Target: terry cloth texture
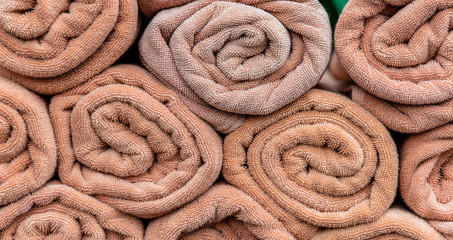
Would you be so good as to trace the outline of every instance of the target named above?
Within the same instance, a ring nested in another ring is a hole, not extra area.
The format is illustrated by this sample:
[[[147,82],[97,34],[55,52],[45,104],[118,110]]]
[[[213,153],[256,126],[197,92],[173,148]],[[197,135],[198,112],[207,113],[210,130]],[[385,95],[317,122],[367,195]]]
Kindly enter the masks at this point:
[[[211,239],[240,240],[267,239],[265,240],[296,240],[284,227],[283,224],[261,207],[257,202],[241,191],[229,185],[221,183],[215,185],[198,199],[177,211],[150,222],[146,231],[145,240],[174,240],[181,239],[188,240]]]
[[[299,239],[307,239],[316,231],[316,227],[345,227],[375,220],[388,209],[396,194],[398,171],[398,158],[395,145],[385,127],[368,112],[352,101],[340,95],[317,89],[309,91],[292,104],[270,115],[248,118],[242,126],[226,137],[224,144],[224,160],[223,175],[227,181],[253,197],[272,214],[281,220],[289,230]]]
[[[428,0],[350,0],[344,9],[337,24],[335,39],[336,50],[340,61],[351,77],[360,87],[353,90],[353,99],[374,114],[389,128],[396,131],[408,133],[414,133],[424,131],[444,124],[453,120],[453,35],[451,31],[453,27],[450,20],[453,7],[453,1],[447,0],[432,1]]]
[[[366,240],[370,239],[377,240],[386,240],[391,239],[395,240],[399,239],[416,240],[441,240],[445,239],[442,235],[430,226],[427,222],[410,212],[400,207],[392,207],[381,217],[375,221],[367,224],[359,225],[347,228],[325,230],[311,239],[316,240]]]
[[[331,32],[327,14],[317,0],[283,1],[249,0],[233,1],[198,0],[180,7],[161,11],[155,16],[145,31],[139,42],[140,52],[143,64],[168,87],[177,91],[184,103],[197,115],[222,133],[229,133],[238,127],[244,119],[244,115],[264,115],[275,111],[290,103],[314,86],[318,82],[326,68],[330,58],[331,42]]]
[[[59,163],[58,170],[59,176],[64,183],[88,194],[93,195],[102,201],[124,212],[144,218],[154,218],[169,212],[196,198],[207,190],[219,175],[222,164],[222,142],[217,133],[207,124],[195,116],[184,106],[175,93],[166,88],[144,69],[133,65],[120,65],[109,68],[86,83],[52,98],[50,108],[52,122],[55,128],[58,150]]]
[[[46,102],[38,96],[19,85],[0,76],[0,206],[11,203],[40,188],[52,177],[55,172],[57,161],[57,152],[54,132],[50,120]],[[3,216],[0,213],[0,220]]]
[[[190,2],[195,1],[193,0],[138,0],[139,5],[141,10],[147,17],[152,18],[157,12],[161,10],[175,7],[183,5]]]
[[[24,239],[55,239],[62,240],[77,239],[138,240],[143,239],[144,229],[141,221],[132,217],[119,212],[94,198],[79,192],[74,189],[56,182],[52,182],[47,184],[41,189],[25,197],[18,201],[0,209],[0,238],[3,240]]]
[[[97,74],[115,62],[132,44],[138,33],[138,8],[136,0],[102,0],[80,1],[55,1],[49,0],[37,1],[9,0],[0,2],[0,74],[19,83],[27,88],[42,94],[53,94],[64,91],[85,81]]]
[[[427,132],[411,136],[406,140],[402,146],[401,151],[400,191],[402,196],[406,203],[415,213],[424,218],[434,227],[448,236],[453,240],[453,124],[448,124]]]

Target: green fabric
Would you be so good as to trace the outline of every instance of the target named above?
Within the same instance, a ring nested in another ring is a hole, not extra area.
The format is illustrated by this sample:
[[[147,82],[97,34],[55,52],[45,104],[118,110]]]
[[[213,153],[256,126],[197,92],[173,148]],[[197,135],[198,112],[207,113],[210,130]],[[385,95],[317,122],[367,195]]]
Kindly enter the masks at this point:
[[[320,0],[320,2],[326,10],[329,16],[330,24],[331,22],[332,32],[336,31],[335,30],[336,24],[341,13],[348,0]]]
[[[348,0],[330,0],[335,8],[335,9],[338,14],[339,15],[342,11]]]
[[[320,0],[321,3],[326,10],[329,16],[332,27],[334,28],[341,13],[348,0]]]
[[[339,14],[336,10],[336,8],[334,4],[332,2],[336,0],[320,0],[321,3],[326,10],[329,16],[329,18],[332,28],[334,28],[338,19],[339,15]]]

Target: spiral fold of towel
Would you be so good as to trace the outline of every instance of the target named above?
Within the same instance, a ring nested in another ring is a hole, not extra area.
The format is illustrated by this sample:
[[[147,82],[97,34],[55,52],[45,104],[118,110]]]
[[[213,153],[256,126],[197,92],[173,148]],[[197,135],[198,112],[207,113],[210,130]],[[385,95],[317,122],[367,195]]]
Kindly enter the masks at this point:
[[[222,145],[220,137],[212,128],[189,111],[174,93],[161,84],[145,69],[132,65],[120,65],[111,67],[82,85],[53,97],[50,105],[51,119],[55,127],[59,159],[58,174],[63,183],[95,197],[121,211],[144,218],[154,218],[174,210],[201,195],[212,185],[219,175],[222,164]]]

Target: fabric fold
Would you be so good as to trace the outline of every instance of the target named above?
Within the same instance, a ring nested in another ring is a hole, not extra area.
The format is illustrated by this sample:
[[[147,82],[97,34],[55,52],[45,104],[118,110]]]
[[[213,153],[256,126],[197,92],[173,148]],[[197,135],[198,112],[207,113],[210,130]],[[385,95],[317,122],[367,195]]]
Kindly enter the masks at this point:
[[[385,126],[394,131],[405,133],[420,133],[443,125],[453,121],[453,99],[448,100],[437,104],[427,105],[415,105],[403,104],[387,101],[377,97],[369,93],[357,86],[352,86],[351,91],[352,100],[356,102],[369,111],[381,121]]]
[[[11,203],[40,188],[51,178],[55,172],[57,161],[57,152],[55,138],[47,107],[45,100],[17,84],[0,76],[0,206]]]
[[[207,190],[219,175],[222,164],[222,145],[220,137],[211,127],[191,113],[181,102],[175,93],[166,88],[144,69],[133,65],[118,65],[104,71],[84,84],[53,97],[50,105],[51,119],[55,127],[59,160],[58,173],[62,182],[96,198],[124,212],[144,218],[154,218],[174,210],[192,200]]]
[[[261,207],[257,202],[241,191],[234,187],[223,183],[218,183],[212,187],[204,194],[193,202],[174,212],[155,220],[151,221],[146,231],[145,240],[151,240],[158,239],[162,240],[181,239],[220,239],[233,240],[248,239],[289,240],[296,240],[284,227],[283,224]]]
[[[442,235],[433,228],[425,221],[407,210],[400,207],[391,207],[385,214],[375,221],[367,224],[359,225],[346,228],[336,229],[328,229],[318,234],[311,239],[316,240],[332,240],[336,239],[349,240],[386,239],[401,239],[424,240],[441,240],[445,239]]]
[[[139,27],[138,6],[136,0],[96,0],[56,1],[13,0],[0,2],[0,75],[13,80],[29,89],[42,94],[53,94],[61,92],[73,87],[87,80],[100,72],[115,62],[132,44],[138,34]]]
[[[180,6],[193,1],[195,0],[138,0],[139,5],[141,10],[148,18],[152,18],[158,11],[166,9]]]
[[[411,136],[402,144],[401,153],[400,188],[401,194],[405,202],[415,213],[424,218],[435,228],[450,238],[448,239],[453,239],[453,152],[453,124],[448,124],[426,132]]]
[[[260,0],[228,1],[198,0],[179,7],[161,11],[151,21],[140,40],[139,44],[140,54],[143,64],[168,87],[176,91],[184,102],[195,114],[209,123],[219,132],[228,133],[237,128],[244,119],[244,115],[264,115],[275,111],[292,102],[316,84],[326,69],[330,57],[331,43],[331,32],[327,14],[319,2],[315,0],[303,1],[270,1]]]
[[[314,89],[309,91],[292,104],[270,115],[248,118],[242,126],[227,136],[224,142],[224,166],[222,172],[227,181],[256,199],[267,210],[282,221],[292,234],[301,239],[307,239],[316,232],[316,227],[345,227],[375,220],[388,209],[396,194],[398,170],[398,158],[395,145],[385,127],[368,112],[355,103],[343,96],[322,90]]]
[[[98,239],[117,240],[115,239],[139,240],[143,239],[144,231],[143,225],[141,221],[125,214],[119,212],[92,197],[81,193],[70,187],[63,185],[58,182],[52,182],[47,184],[42,188],[35,192],[11,204],[0,209],[0,238],[5,240],[20,239]]]
[[[378,117],[389,128],[398,132],[411,133],[420,132],[434,128],[453,120],[451,112],[453,96],[453,66],[452,62],[453,36],[451,32],[453,25],[450,17],[453,7],[453,2],[446,0],[437,1],[423,0],[350,0],[344,9],[338,22],[335,34],[335,45],[338,56],[343,66],[350,76],[359,87],[353,89],[353,99]]]

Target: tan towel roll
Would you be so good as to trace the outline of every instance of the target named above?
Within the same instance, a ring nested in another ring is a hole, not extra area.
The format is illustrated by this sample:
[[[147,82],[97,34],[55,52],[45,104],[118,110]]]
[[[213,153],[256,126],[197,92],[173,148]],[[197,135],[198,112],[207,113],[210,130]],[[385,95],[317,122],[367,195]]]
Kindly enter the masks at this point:
[[[169,212],[187,203],[206,191],[218,177],[222,164],[222,146],[220,137],[212,128],[189,111],[181,102],[175,93],[164,87],[145,69],[132,65],[118,65],[110,68],[90,80],[85,84],[56,96],[52,99],[50,108],[52,120],[55,128],[58,147],[59,161],[58,173],[63,182],[87,194],[94,195],[102,201],[124,212],[145,218],[153,218]]]
[[[234,187],[223,183],[219,183],[211,187],[208,191],[193,202],[174,212],[155,220],[151,221],[146,231],[145,240],[155,240],[153,239],[167,240],[186,239],[184,240],[209,239],[242,240],[262,239],[273,240],[296,240],[284,227],[283,224],[261,207],[257,202],[241,191]]]
[[[11,203],[40,188],[51,178],[55,172],[57,161],[57,152],[54,132],[51,123],[47,107],[45,100],[17,84],[0,76],[0,206]]]
[[[377,240],[385,240],[389,239],[396,240],[441,240],[445,239],[442,235],[433,228],[425,221],[407,210],[399,207],[392,207],[381,217],[375,221],[367,224],[359,225],[346,228],[334,229],[326,230],[312,238],[314,240],[366,240],[370,239]]]
[[[190,2],[195,1],[193,0],[138,0],[139,6],[142,11],[147,17],[151,18],[155,15],[154,14],[161,10],[179,6],[183,5]]]
[[[398,158],[394,142],[383,125],[368,112],[355,103],[343,96],[314,88],[305,94],[292,104],[270,115],[259,117],[252,117],[246,120],[242,126],[226,137],[224,144],[224,159],[223,175],[227,181],[253,197],[270,212],[279,218],[292,233],[300,239],[307,239],[316,231],[316,227],[345,227],[375,220],[387,210],[392,202],[396,193],[398,172]]]
[[[453,27],[450,20],[453,9],[453,2],[449,0],[432,1],[428,0],[350,0],[344,9],[339,19],[335,34],[335,47],[341,64],[359,87],[353,88],[352,98],[371,112],[389,128],[395,131],[407,133],[415,133],[425,131],[442,125],[453,120],[453,50],[453,35],[451,31]]]
[[[61,240],[80,239],[97,239],[116,240],[120,239],[129,240],[142,240],[144,233],[143,225],[140,220],[119,212],[94,198],[81,193],[70,187],[61,184],[57,182],[52,182],[47,184],[41,189],[27,196],[20,200],[0,209],[0,238],[4,240],[21,239],[57,239]]]
[[[317,0],[279,1],[251,0],[238,1],[234,0],[225,1],[199,0],[182,6],[162,11],[153,18],[139,42],[140,52],[143,64],[167,86],[178,92],[184,102],[195,114],[209,123],[217,130],[223,133],[229,133],[241,124],[245,115],[264,115],[275,111],[290,103],[314,86],[318,82],[326,68],[330,58],[331,42],[331,32],[326,12]]]
[[[402,144],[401,153],[400,188],[401,194],[405,202],[415,213],[424,218],[437,229],[447,235],[453,238],[453,162],[452,158],[453,154],[453,124],[448,124],[427,132],[411,136]]]
[[[112,64],[129,48],[137,36],[139,27],[138,6],[136,0],[100,0],[64,1],[44,0],[40,1],[30,0],[9,0],[0,2],[0,75],[7,77],[36,92],[43,94],[53,94],[61,92],[73,87],[87,80]]]

